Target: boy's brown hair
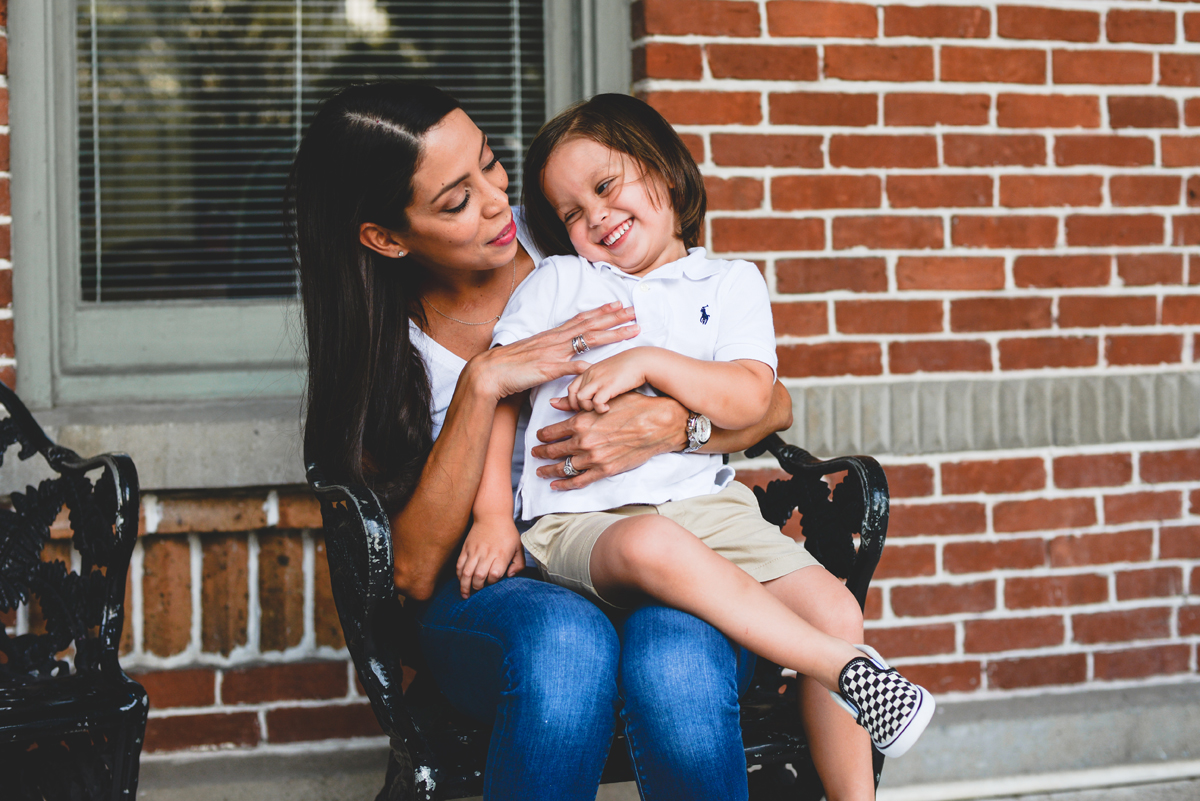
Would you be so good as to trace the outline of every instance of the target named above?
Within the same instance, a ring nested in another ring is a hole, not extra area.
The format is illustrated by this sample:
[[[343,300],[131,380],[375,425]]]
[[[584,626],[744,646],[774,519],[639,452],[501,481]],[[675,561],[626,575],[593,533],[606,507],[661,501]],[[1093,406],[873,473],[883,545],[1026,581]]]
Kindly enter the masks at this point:
[[[618,94],[602,94],[570,106],[543,126],[529,147],[524,161],[522,198],[526,223],[535,244],[546,256],[575,254],[564,225],[546,197],[542,185],[542,173],[550,156],[559,145],[574,138],[585,138],[629,156],[645,170],[648,178],[655,176],[663,180],[677,224],[676,234],[687,248],[698,246],[706,210],[706,195],[702,176],[692,156],[670,124],[648,104],[631,96]]]

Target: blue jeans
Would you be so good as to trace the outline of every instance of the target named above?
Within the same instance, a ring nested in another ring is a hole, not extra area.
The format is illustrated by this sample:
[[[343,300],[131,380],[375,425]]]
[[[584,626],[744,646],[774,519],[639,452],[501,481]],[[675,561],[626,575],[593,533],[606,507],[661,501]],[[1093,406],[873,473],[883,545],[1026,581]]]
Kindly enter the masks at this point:
[[[421,641],[426,661],[450,702],[468,715],[494,723],[485,775],[484,799],[551,799],[593,801],[610,745],[618,708],[625,725],[640,792],[647,801],[687,801],[705,799],[747,799],[746,768],[739,721],[738,697],[750,680],[754,659],[706,623],[678,610],[647,606],[612,621],[593,603],[568,590],[533,579],[519,577],[504,580],[462,600],[456,582],[445,582],[420,612]]]

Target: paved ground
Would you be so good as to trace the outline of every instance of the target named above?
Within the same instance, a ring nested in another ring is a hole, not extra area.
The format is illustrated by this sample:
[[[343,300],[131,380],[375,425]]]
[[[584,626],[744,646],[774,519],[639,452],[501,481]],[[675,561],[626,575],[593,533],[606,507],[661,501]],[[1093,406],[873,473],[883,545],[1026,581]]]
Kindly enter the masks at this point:
[[[1119,788],[1114,788],[1061,793],[988,798],[987,801],[1200,801],[1200,780],[1194,780]],[[604,786],[596,801],[639,801],[634,784],[621,784]]]
[[[242,781],[226,785],[212,784],[202,787],[152,788],[139,792],[140,801],[371,801],[378,790],[374,777],[330,776],[318,781],[308,778],[301,780],[274,779],[262,782]],[[1197,801],[1200,797],[1200,780],[1194,780],[1119,788],[993,798],[987,801]],[[605,785],[596,801],[637,801],[637,791],[632,784]]]
[[[1197,801],[1200,797],[1200,779],[1187,781],[1171,782],[1120,788],[1101,789],[1037,795],[1011,796],[989,800],[991,801]]]
[[[939,704],[939,713],[913,752],[886,766],[880,801],[1096,801],[1200,801],[1200,681],[1172,685]],[[142,763],[141,801],[372,801],[382,785],[387,754],[383,741],[325,749],[277,747],[250,754],[233,751],[170,757],[147,757]],[[639,801],[634,784],[603,786],[597,801]],[[1041,788],[1116,783],[1142,780],[1143,785],[1047,793]],[[1026,782],[1018,777],[1041,777]]]

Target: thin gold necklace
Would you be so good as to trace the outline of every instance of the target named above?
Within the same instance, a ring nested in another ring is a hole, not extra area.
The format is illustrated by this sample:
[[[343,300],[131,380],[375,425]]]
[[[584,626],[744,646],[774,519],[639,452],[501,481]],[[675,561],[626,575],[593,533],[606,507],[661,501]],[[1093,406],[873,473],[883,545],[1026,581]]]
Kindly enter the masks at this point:
[[[423,299],[426,304],[438,314],[450,320],[464,325],[473,326],[485,325],[499,321],[502,315],[502,312],[494,317],[481,322],[473,322],[465,321],[451,316],[442,311],[435,306],[425,297]],[[512,262],[513,269],[511,282],[508,297],[511,297],[515,288],[516,266],[516,257]]]

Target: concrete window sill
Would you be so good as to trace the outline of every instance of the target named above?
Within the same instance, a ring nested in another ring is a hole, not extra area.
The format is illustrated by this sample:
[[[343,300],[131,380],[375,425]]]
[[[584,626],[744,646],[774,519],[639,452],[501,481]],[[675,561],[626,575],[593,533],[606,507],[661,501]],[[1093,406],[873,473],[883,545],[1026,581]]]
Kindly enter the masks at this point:
[[[213,402],[81,407],[62,407],[33,413],[52,439],[84,456],[114,451],[128,453],[136,462],[142,491],[221,489],[305,484],[302,460],[300,407],[297,399],[244,402]],[[0,470],[0,486],[17,487],[35,483],[50,474],[40,470],[36,460],[21,463],[13,450]]]

